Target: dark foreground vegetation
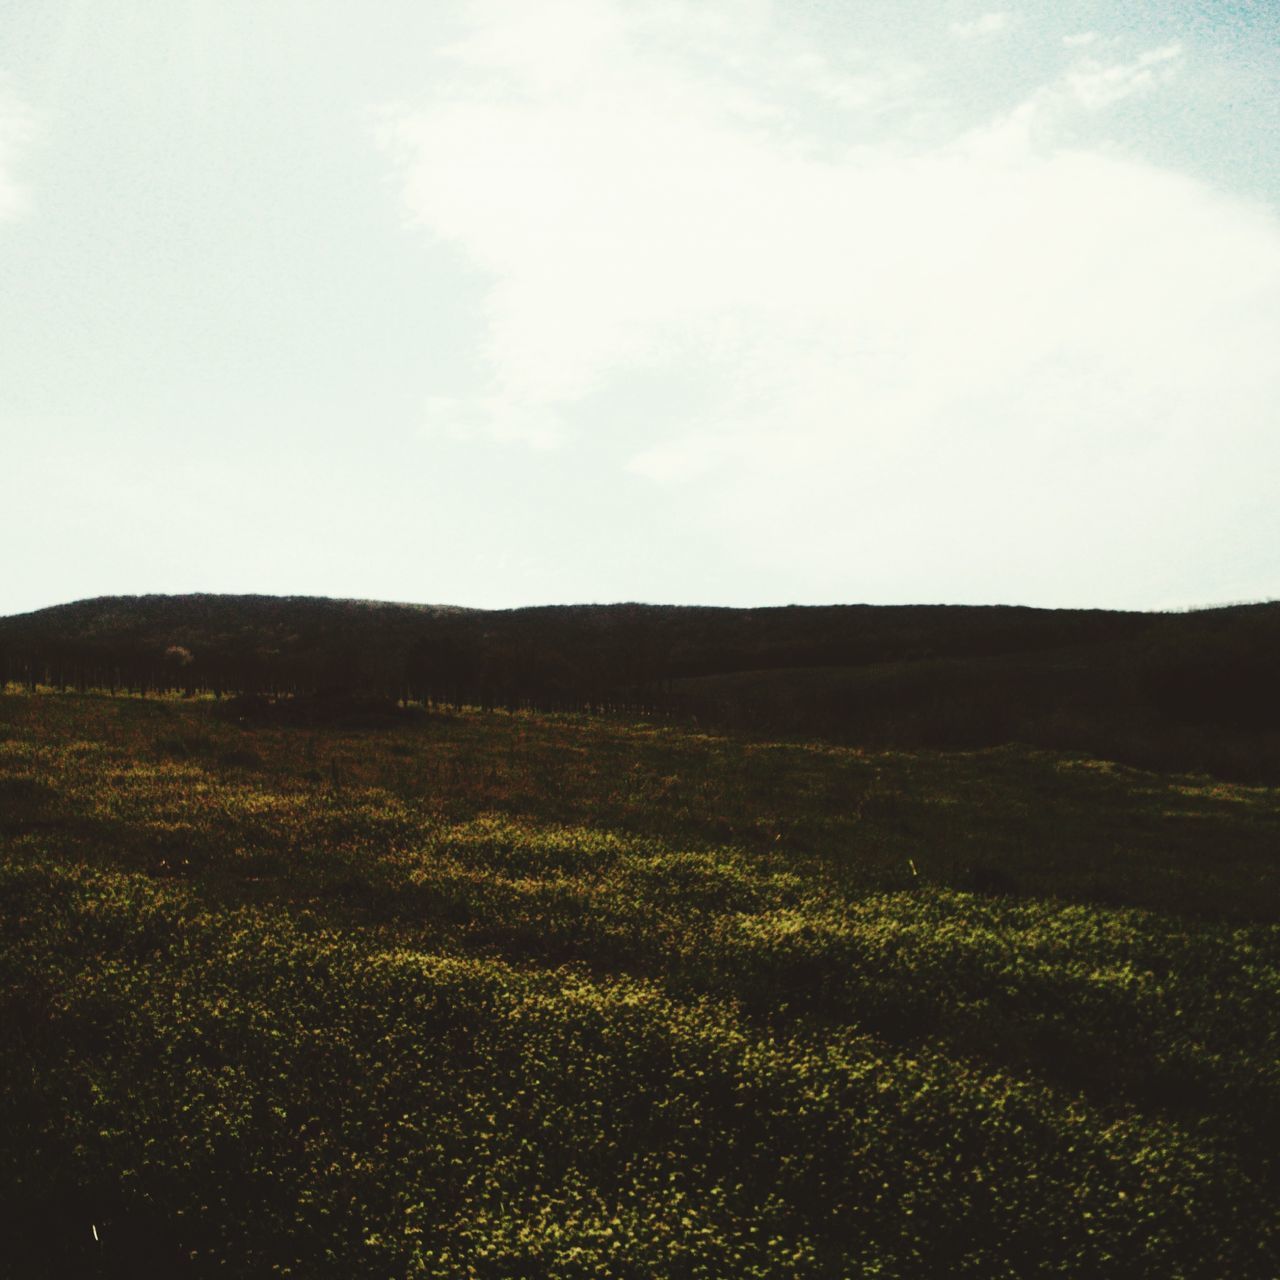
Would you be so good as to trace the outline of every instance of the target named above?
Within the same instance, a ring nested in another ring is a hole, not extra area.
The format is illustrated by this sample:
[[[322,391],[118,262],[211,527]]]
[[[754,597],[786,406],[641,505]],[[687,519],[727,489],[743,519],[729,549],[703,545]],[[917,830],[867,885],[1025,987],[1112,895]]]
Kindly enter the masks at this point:
[[[350,699],[493,708],[662,714],[713,726],[867,746],[974,748],[1019,741],[1047,748],[1084,751],[1144,767],[1206,771],[1238,780],[1280,782],[1280,602],[1179,614],[961,606],[849,606],[731,609],[636,605],[574,606],[493,611],[307,598],[191,595],[101,598],[0,620],[0,680],[65,689],[236,694],[295,700],[289,714],[302,719],[310,702]]]
[[[1135,1277],[1275,1280],[1280,1263],[1280,793],[1271,787],[1148,772],[1077,754],[1011,746],[975,751],[865,749],[573,715],[351,707],[329,720],[272,702],[67,694],[11,688],[0,700],[0,1195],[6,1216],[0,1270],[6,1276],[582,1277]]]

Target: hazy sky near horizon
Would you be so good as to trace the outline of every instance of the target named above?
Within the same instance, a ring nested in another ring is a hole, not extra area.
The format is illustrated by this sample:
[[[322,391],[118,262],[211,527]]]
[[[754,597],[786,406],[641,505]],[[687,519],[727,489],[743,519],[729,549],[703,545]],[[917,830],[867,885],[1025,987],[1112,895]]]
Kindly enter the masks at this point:
[[[1039,0],[999,8],[953,0],[150,0],[9,0],[0,19],[0,615],[104,593],[241,591],[488,605],[624,600],[721,604],[952,602],[1153,608],[1280,596],[1280,12],[1269,0]]]

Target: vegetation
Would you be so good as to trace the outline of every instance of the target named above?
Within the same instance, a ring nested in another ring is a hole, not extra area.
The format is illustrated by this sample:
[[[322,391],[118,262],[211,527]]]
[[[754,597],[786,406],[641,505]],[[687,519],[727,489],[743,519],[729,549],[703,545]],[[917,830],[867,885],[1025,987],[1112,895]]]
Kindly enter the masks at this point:
[[[482,611],[357,601],[196,595],[103,598],[0,620],[0,680],[65,688],[252,695],[293,701],[285,713],[296,722],[330,719],[334,701],[382,702],[667,715],[709,726],[867,746],[978,748],[1017,740],[1048,748],[1084,751],[1144,767],[1206,771],[1239,780],[1280,782],[1280,603],[1179,614],[946,606],[723,609],[625,605]]]
[[[1280,1270],[1280,790],[1200,776],[1152,773],[1077,754],[1010,746],[975,751],[872,749],[568,714],[384,709],[384,716],[277,716],[265,702],[9,691],[0,700],[0,1183],[9,1220],[8,1275],[291,1275],[299,1277],[1274,1277]]]

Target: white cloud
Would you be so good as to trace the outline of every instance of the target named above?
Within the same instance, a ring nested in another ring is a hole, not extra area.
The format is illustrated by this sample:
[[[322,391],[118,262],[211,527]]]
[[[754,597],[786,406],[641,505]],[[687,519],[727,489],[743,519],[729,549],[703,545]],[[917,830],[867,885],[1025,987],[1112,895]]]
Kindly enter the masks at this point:
[[[1070,48],[1088,46],[1096,43],[1101,38],[1098,32],[1092,30],[1065,35],[1062,40],[1063,45]]]
[[[1109,106],[1128,97],[1151,90],[1174,75],[1183,55],[1182,44],[1175,42],[1143,52],[1132,62],[1108,65],[1092,60],[1085,61],[1068,73],[1065,85],[1083,107],[1092,110]]]
[[[986,13],[970,20],[953,22],[950,27],[951,34],[961,39],[971,39],[987,37],[1007,32],[1014,25],[1015,16],[1006,10]]]
[[[742,452],[735,437],[731,435],[704,435],[694,434],[660,443],[637,453],[627,463],[628,470],[656,481],[684,483],[704,478]]]
[[[0,220],[16,217],[23,213],[27,207],[28,199],[26,190],[16,179],[15,170],[22,153],[32,139],[34,128],[32,114],[18,99],[5,91],[4,86],[0,82]]]
[[[1261,492],[1279,460],[1271,424],[1280,383],[1280,228],[1273,214],[1085,138],[1105,107],[1160,85],[1181,56],[1174,44],[1111,67],[1089,59],[1000,117],[925,146],[894,128],[900,66],[851,65],[794,44],[771,8],[557,0],[554,8],[488,2],[476,10],[475,34],[452,51],[452,74],[435,100],[389,127],[414,222],[463,251],[489,277],[485,345],[491,376],[484,394],[447,410],[475,430],[545,446],[607,432],[630,380],[656,370],[644,431],[616,441],[620,464],[660,485],[693,482],[707,526],[747,560],[868,598],[908,597],[945,575],[954,598],[1035,597],[1046,571],[1083,601],[1102,566],[1167,597],[1169,566],[1230,527],[1237,504]],[[817,95],[830,103],[846,73],[856,111],[846,140],[812,126],[808,54],[829,72]]]
[[[551,407],[534,401],[521,402],[509,396],[460,397],[454,396],[428,396],[423,407],[422,434],[428,439],[441,436],[462,441],[479,437],[492,439],[501,443],[518,441],[537,449],[553,449],[565,442],[565,432]]]
[[[973,155],[990,156],[993,151],[1010,150],[1021,155],[1033,150],[1044,158],[1061,153],[1091,115],[1095,115],[1131,97],[1149,93],[1172,80],[1181,68],[1185,50],[1177,42],[1144,51],[1130,61],[1107,63],[1091,57],[1078,58],[1058,79],[1042,86],[1010,111],[985,122],[965,135],[965,145]],[[1100,154],[1108,151],[1108,143],[1094,147]]]

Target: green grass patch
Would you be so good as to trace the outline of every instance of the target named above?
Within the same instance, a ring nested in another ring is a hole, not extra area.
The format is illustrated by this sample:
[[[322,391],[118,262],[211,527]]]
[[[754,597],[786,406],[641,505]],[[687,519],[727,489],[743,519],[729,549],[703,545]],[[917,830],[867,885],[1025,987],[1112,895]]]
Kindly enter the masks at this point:
[[[376,730],[227,720],[210,704],[43,695],[0,697],[0,1193],[21,1230],[10,1235],[10,1274],[575,1277],[1026,1276],[1274,1277],[1280,1264],[1280,926],[1280,792],[1197,776],[1155,774],[1075,755],[1011,747],[971,752],[875,752],[563,716],[427,714]]]

